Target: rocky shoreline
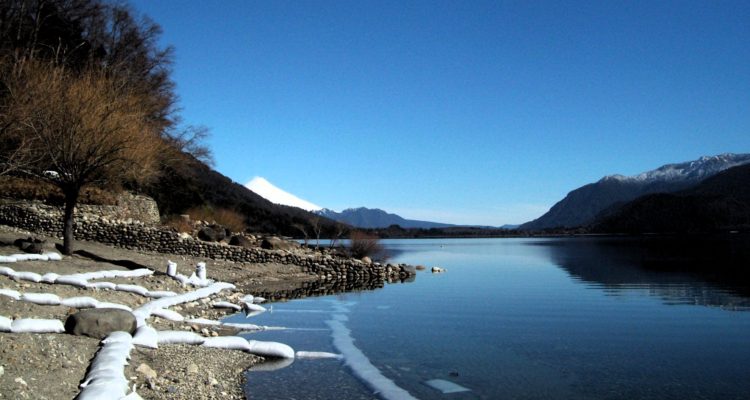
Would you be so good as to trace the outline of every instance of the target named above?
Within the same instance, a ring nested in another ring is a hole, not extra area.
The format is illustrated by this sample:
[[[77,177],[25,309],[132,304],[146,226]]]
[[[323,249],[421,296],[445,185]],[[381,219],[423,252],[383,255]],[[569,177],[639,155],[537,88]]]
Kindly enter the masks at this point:
[[[210,307],[215,302],[234,299],[242,293],[250,293],[277,300],[336,293],[342,291],[377,289],[385,283],[384,279],[364,279],[370,275],[340,277],[333,267],[330,279],[310,272],[308,266],[270,262],[264,263],[240,263],[224,260],[208,260],[198,257],[122,249],[94,242],[78,242],[76,254],[54,262],[21,261],[12,264],[13,270],[40,273],[54,272],[61,275],[102,270],[126,270],[136,268],[148,268],[157,272],[136,282],[150,290],[182,292],[188,290],[163,274],[168,259],[173,259],[185,273],[200,261],[207,261],[208,278],[235,284],[237,288],[231,293],[219,293],[203,300],[191,302],[175,307],[184,317],[218,319],[235,312],[231,309]],[[246,352],[172,344],[153,349],[137,347],[131,352],[132,358],[124,373],[143,399],[244,399],[244,371],[264,359]],[[99,347],[99,339],[66,334],[0,333],[0,398],[58,399],[75,397],[91,360]],[[133,293],[82,288],[16,280],[0,275],[0,288],[32,293],[37,292],[52,293],[62,298],[89,296],[135,308],[148,301]],[[60,305],[37,305],[0,296],[0,314],[12,318],[44,318],[63,319],[76,310]],[[202,326],[153,318],[151,325],[157,329],[187,330],[208,337],[237,334],[235,329],[216,326]],[[0,256],[20,251],[12,244],[15,240],[31,233],[2,225],[0,229]],[[108,279],[119,284],[137,283],[131,278]],[[57,239],[46,237],[46,250],[53,249]]]

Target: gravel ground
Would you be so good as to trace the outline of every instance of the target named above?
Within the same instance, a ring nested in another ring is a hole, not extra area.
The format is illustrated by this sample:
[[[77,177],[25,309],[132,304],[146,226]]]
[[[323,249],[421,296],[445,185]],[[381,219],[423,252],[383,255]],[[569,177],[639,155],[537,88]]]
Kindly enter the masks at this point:
[[[145,399],[168,399],[172,400],[193,399],[245,399],[242,388],[244,383],[243,371],[261,360],[261,358],[239,351],[230,351],[183,345],[164,345],[155,350],[142,348],[138,348],[131,352],[132,358],[126,369],[126,376],[138,384],[138,393]]]
[[[172,308],[186,318],[197,317],[218,319],[235,311],[211,308],[211,301],[236,301],[242,293],[254,293],[269,285],[278,288],[295,288],[316,278],[302,272],[300,267],[276,264],[243,264],[156,253],[130,251],[90,242],[78,242],[74,248],[83,251],[57,262],[19,262],[5,265],[19,271],[66,274],[104,270],[125,270],[135,268],[149,268],[157,271],[151,277],[104,279],[109,282],[138,284],[152,290],[169,290],[180,293],[186,290],[164,274],[168,258],[178,263],[178,271],[189,275],[197,262],[206,261],[208,278],[233,283],[238,286],[236,292],[224,291],[206,300],[188,303]],[[130,365],[126,367],[126,376],[138,387],[137,391],[144,399],[243,399],[242,384],[244,370],[263,359],[243,352],[178,345],[164,345],[155,350],[140,348],[133,349]],[[0,333],[0,399],[72,399],[79,393],[78,386],[83,380],[87,369],[99,346],[98,339],[61,334],[22,334]],[[129,293],[18,281],[0,275],[0,288],[12,289],[23,293],[38,292],[54,293],[61,297],[88,296],[104,301],[119,303],[135,308],[148,301],[145,297]],[[0,315],[15,318],[53,318],[63,320],[75,310],[64,306],[42,306],[14,300],[0,295]],[[196,326],[153,318],[149,322],[157,329],[193,330],[206,336],[237,334],[235,330]],[[15,239],[33,236],[26,232],[0,226],[0,256],[19,252],[12,244]],[[52,250],[59,241],[47,237],[47,249]]]

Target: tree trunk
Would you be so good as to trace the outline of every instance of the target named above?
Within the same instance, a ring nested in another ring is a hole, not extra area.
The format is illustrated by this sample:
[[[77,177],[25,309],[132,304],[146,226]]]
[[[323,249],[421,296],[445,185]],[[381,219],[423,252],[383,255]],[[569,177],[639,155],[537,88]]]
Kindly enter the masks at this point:
[[[75,187],[71,188],[67,188],[63,190],[65,197],[64,223],[63,238],[63,254],[67,255],[71,255],[73,250],[72,248],[74,239],[74,213],[77,200],[79,196],[80,188]]]

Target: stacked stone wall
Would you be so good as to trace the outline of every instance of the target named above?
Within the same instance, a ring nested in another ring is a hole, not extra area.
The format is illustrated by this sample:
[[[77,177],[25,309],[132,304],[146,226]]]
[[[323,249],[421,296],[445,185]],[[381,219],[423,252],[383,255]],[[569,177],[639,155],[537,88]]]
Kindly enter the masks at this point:
[[[117,205],[79,205],[76,210],[83,215],[90,215],[96,217],[104,217],[113,220],[132,220],[139,221],[146,225],[157,226],[160,222],[160,217],[157,203],[151,198],[147,196],[134,194],[127,192],[123,192],[117,196]]]
[[[141,250],[239,262],[290,264],[300,266],[305,271],[326,279],[359,281],[377,279],[381,280],[394,278],[405,279],[415,274],[413,269],[407,265],[383,264],[377,263],[367,264],[359,260],[307,252],[293,252],[282,250],[268,250],[257,247],[230,246],[224,243],[205,242],[164,228],[152,226],[139,221],[114,219],[84,213],[76,217],[74,235],[77,240],[95,241],[133,250]],[[0,205],[0,224],[16,227],[47,236],[61,237],[63,228],[61,208],[36,203],[28,204],[17,203]]]

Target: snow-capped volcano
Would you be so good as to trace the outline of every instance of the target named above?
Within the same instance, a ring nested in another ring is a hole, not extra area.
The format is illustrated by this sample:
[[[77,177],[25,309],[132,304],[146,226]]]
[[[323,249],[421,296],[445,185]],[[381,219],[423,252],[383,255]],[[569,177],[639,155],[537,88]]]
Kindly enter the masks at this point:
[[[320,210],[323,208],[308,201],[302,199],[275,186],[262,177],[254,177],[252,180],[245,184],[245,187],[271,202],[282,205],[297,207],[309,211],[315,211]]]

